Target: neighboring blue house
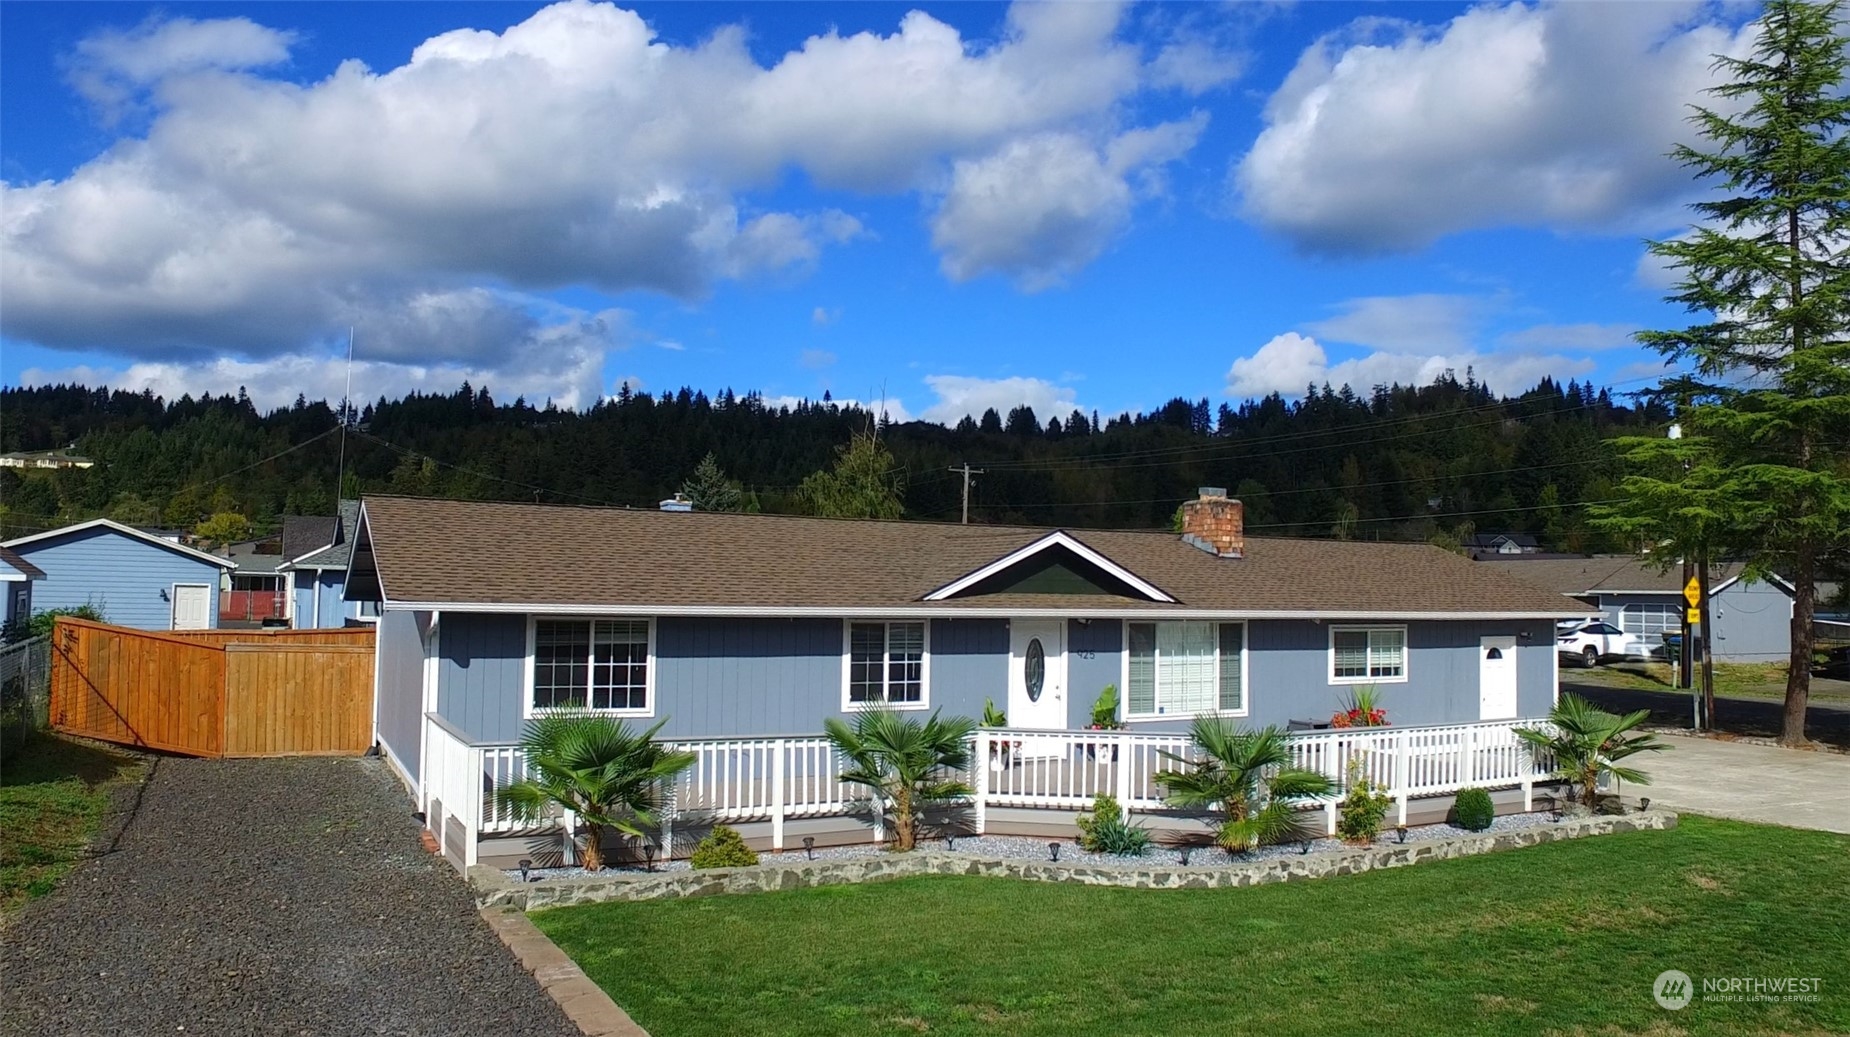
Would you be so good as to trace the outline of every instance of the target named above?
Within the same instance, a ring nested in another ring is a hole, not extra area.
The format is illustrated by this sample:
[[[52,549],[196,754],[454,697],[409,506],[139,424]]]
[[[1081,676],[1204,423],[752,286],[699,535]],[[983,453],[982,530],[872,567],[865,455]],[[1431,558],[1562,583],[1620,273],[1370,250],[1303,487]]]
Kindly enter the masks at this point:
[[[287,561],[278,568],[288,576],[292,625],[299,629],[345,626],[349,620],[366,618],[378,615],[370,602],[346,601],[343,595],[353,532],[358,521],[360,506],[359,501],[341,501],[338,516],[289,516],[284,519],[283,552]]]
[[[1682,593],[1686,578],[1678,563],[1662,569],[1655,561],[1628,555],[1603,556],[1483,558],[1479,563],[1594,607],[1607,622],[1655,647],[1665,632],[1681,632],[1686,604]],[[1793,587],[1779,578],[1750,582],[1743,578],[1740,563],[1722,562],[1710,566],[1710,610],[1714,629],[1713,658],[1720,663],[1785,662],[1790,658],[1790,628],[1794,604]]]
[[[105,519],[99,519],[7,541],[4,546],[45,572],[32,594],[34,610],[74,608],[89,604],[100,610],[110,623],[152,630],[216,628],[219,596],[224,574],[236,568],[232,561]]]
[[[5,622],[0,625],[0,638],[14,635],[28,623],[32,614],[33,583],[44,578],[45,572],[9,549],[0,546],[0,588],[4,588],[5,600],[3,617]]]
[[[1108,685],[1120,691],[1117,717],[1132,734],[1173,737],[1204,713],[1255,725],[1325,724],[1357,688],[1374,687],[1395,725],[1499,724],[1500,752],[1516,759],[1508,720],[1546,715],[1556,698],[1555,622],[1591,611],[1429,545],[1245,538],[1240,503],[1207,490],[1184,507],[1184,535],[587,508],[385,497],[366,499],[353,543],[346,596],[380,602],[376,728],[383,751],[415,790],[427,763],[453,780],[458,752],[504,754],[532,715],[569,704],[652,724],[673,740],[753,739],[762,745],[821,732],[823,720],[877,707],[981,717],[987,699],[1006,710],[1010,732],[1070,732],[1090,725],[1094,704]],[[1448,766],[1471,752],[1446,748]]]

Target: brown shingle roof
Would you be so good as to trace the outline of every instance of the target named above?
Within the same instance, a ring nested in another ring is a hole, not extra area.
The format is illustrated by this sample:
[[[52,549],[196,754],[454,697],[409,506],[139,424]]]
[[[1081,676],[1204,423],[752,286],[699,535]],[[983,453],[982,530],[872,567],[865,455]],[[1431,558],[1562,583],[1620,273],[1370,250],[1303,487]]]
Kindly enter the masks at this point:
[[[1514,613],[1543,616],[1575,614],[1572,603],[1443,550],[1423,545],[1250,538],[1244,559],[1218,559],[1168,533],[1069,529],[1069,535],[1177,599],[1176,606],[1108,596],[1006,594],[922,604],[926,594],[1054,532],[1046,528],[823,519],[797,516],[688,513],[370,496],[365,502],[366,530],[385,593],[394,602],[631,607],[842,609],[924,606],[954,612],[982,606],[1151,610],[1204,609],[1237,613],[1310,612],[1390,615]]]
[[[1686,581],[1681,566],[1675,563],[1660,571],[1658,563],[1625,555],[1603,555],[1579,558],[1485,558],[1478,563],[1539,587],[1571,595],[1628,592],[1679,594]],[[1740,567],[1737,563],[1710,563],[1711,588],[1738,574]]]

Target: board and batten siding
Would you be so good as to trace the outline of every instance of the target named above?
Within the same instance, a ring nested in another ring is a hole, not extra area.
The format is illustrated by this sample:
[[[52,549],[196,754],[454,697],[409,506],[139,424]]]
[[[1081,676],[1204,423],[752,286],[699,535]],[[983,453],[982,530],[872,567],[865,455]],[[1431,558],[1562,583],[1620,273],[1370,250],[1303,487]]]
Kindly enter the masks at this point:
[[[218,626],[218,605],[222,568],[109,529],[98,527],[15,547],[17,553],[43,570],[47,576],[34,584],[32,605],[35,610],[75,608],[91,603],[113,624],[149,630],[172,630],[172,588],[174,584],[204,584],[210,589],[209,624]]]
[[[343,627],[349,618],[357,618],[360,614],[357,602],[349,602],[342,600],[346,572],[337,569],[317,570],[295,570],[294,615],[293,625],[299,629]],[[317,601],[317,585],[320,589]]]
[[[664,721],[663,736],[686,739],[815,734],[825,718],[843,716],[843,622],[837,619],[717,618],[658,618],[655,633],[655,717],[637,723]],[[1494,635],[1517,636],[1519,716],[1545,716],[1555,697],[1552,625],[1547,622],[1408,622],[1408,681],[1377,685],[1391,720],[1398,726],[1470,722],[1479,719],[1479,638]],[[440,620],[437,709],[444,719],[479,742],[518,740],[526,683],[527,617],[515,615],[449,613]],[[1248,726],[1327,720],[1352,689],[1329,683],[1329,627],[1312,621],[1255,621],[1248,624]],[[930,631],[929,705],[947,714],[980,717],[986,697],[1007,708],[1009,625],[1004,619],[935,619]],[[1121,685],[1125,626],[1118,620],[1073,621],[1068,626],[1068,725],[1082,729],[1089,721],[1092,704],[1107,683]],[[1133,731],[1183,730],[1190,717],[1131,724]]]
[[[376,626],[377,675],[376,712],[378,737],[411,781],[418,782],[420,773],[420,740],[423,711],[424,631],[428,628],[430,612],[393,612],[383,614]]]
[[[1790,657],[1791,622],[1794,605],[1793,598],[1778,587],[1766,581],[1750,583],[1743,578],[1711,596],[1710,607],[1715,637],[1712,651],[1715,661],[1733,663],[1785,663]]]

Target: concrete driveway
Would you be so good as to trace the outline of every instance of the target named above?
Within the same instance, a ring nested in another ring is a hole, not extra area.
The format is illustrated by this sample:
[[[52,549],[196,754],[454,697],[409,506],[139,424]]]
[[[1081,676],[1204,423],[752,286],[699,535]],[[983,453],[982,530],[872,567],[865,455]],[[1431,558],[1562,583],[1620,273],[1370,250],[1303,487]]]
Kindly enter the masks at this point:
[[[1667,736],[1668,751],[1637,756],[1628,761],[1651,776],[1649,787],[1626,786],[1627,796],[1647,796],[1659,804],[1683,811],[1741,820],[1850,834],[1850,755],[1828,752],[1805,751],[1703,738]]]

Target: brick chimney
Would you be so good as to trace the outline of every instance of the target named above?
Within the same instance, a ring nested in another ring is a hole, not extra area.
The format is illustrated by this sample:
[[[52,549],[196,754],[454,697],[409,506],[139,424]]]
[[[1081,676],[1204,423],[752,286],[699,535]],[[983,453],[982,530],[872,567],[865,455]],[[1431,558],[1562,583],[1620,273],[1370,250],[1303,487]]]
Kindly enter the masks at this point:
[[[1244,549],[1243,506],[1240,501],[1228,498],[1226,489],[1219,487],[1200,487],[1198,499],[1182,504],[1182,538],[1185,542],[1223,558],[1242,558]]]

